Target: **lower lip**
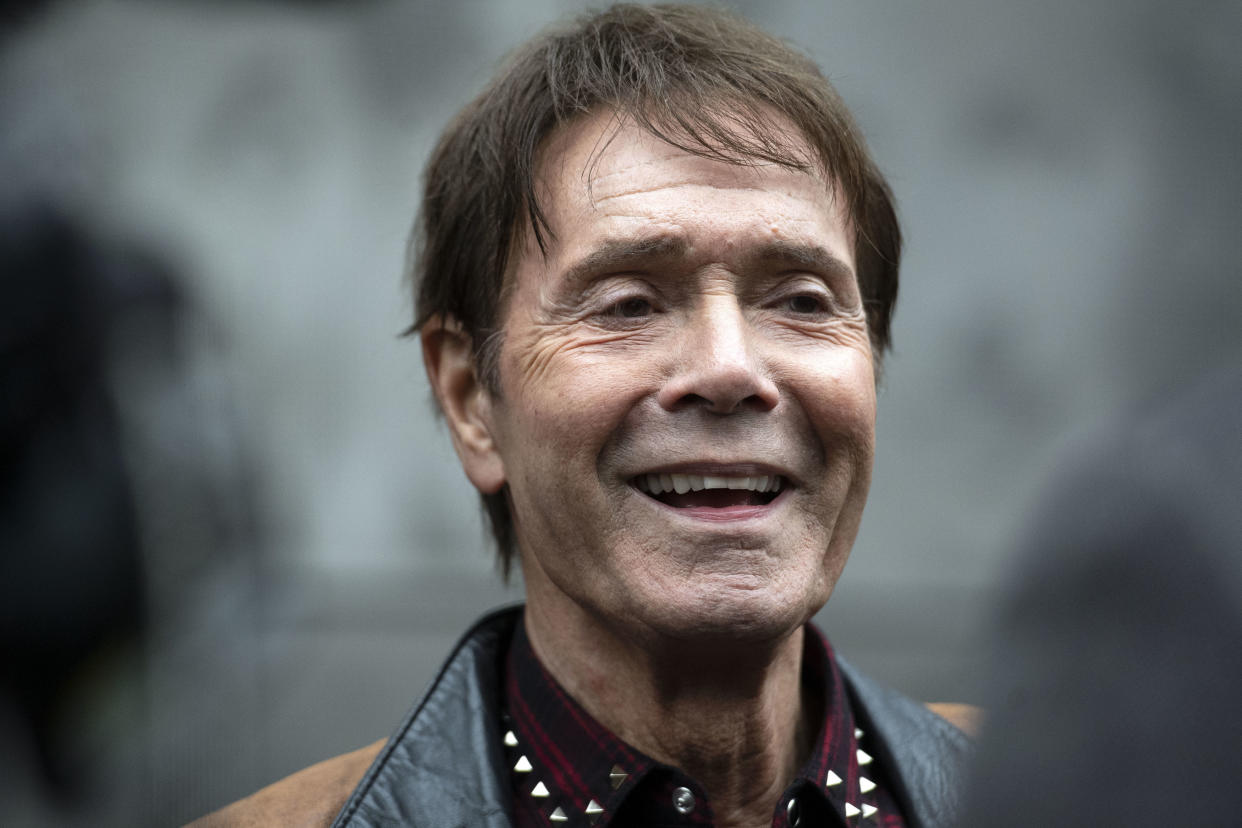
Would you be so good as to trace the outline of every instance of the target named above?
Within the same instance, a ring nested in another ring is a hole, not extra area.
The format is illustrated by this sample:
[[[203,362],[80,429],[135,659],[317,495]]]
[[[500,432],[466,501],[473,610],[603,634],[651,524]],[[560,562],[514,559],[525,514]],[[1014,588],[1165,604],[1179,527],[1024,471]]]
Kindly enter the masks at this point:
[[[742,505],[719,508],[707,507],[675,507],[664,503],[636,489],[643,498],[652,504],[668,512],[694,520],[723,523],[747,521],[768,516],[784,500],[790,489],[784,487],[771,502],[763,505]]]

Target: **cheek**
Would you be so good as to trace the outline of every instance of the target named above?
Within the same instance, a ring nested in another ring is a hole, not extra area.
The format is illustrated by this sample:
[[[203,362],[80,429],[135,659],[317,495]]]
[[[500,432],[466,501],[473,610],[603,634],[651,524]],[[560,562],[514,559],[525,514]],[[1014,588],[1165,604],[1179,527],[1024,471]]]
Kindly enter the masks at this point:
[[[869,466],[870,458],[873,453],[876,412],[876,396],[874,378],[869,354],[850,350],[837,360],[820,362],[822,370],[796,384],[801,388],[800,400],[813,428],[829,452],[845,450],[858,455],[858,460],[865,460]]]
[[[583,331],[580,324],[530,324],[521,336],[512,336],[502,360],[502,382],[519,394],[545,395],[558,392],[589,391],[593,379],[619,371],[638,354],[649,339],[628,333]]]
[[[561,332],[545,328],[515,344],[502,360],[501,379],[506,398],[527,418],[529,429],[552,436],[572,437],[575,433],[595,431],[620,421],[626,412],[658,382],[656,370],[641,343],[620,335],[586,337],[565,335]]]
[[[502,365],[503,410],[498,418],[498,444],[512,482],[527,476],[533,485],[547,486],[547,475],[578,477],[593,472],[601,451],[623,426],[628,413],[640,404],[648,384],[638,361],[610,359],[583,348],[541,348],[538,352],[514,353]]]

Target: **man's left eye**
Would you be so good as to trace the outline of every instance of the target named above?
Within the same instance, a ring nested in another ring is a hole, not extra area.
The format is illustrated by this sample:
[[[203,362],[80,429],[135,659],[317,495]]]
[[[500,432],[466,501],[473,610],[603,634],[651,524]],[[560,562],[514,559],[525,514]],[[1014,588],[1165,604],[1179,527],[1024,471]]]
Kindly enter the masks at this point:
[[[654,310],[652,305],[648,300],[638,297],[631,297],[616,303],[609,310],[609,315],[630,319],[642,318],[650,315]]]
[[[821,297],[811,294],[799,294],[789,297],[785,300],[788,310],[796,314],[805,315],[820,313],[826,310],[826,303]]]

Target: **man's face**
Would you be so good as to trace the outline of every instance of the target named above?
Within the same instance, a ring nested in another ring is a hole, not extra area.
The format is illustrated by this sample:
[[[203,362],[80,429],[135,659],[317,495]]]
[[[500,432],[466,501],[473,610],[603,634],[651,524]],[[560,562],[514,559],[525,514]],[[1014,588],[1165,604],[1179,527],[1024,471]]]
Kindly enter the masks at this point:
[[[558,613],[567,620],[583,612],[630,635],[775,638],[797,627],[825,603],[847,559],[865,503],[873,454],[875,403],[872,356],[854,268],[852,233],[841,205],[824,178],[768,165],[741,166],[685,154],[636,127],[598,115],[561,129],[541,152],[540,193],[555,237],[545,258],[531,240],[516,256],[505,311],[499,395],[487,401],[487,418],[512,501],[531,610]]]

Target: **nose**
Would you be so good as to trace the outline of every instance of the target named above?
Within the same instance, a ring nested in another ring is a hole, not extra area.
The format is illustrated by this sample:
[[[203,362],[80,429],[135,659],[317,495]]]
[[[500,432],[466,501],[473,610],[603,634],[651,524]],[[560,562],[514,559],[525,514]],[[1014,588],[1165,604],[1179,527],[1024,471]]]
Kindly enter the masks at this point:
[[[657,395],[660,406],[669,411],[699,405],[714,414],[728,414],[741,409],[765,411],[775,408],[779,400],[779,392],[757,352],[757,338],[734,297],[714,297],[712,301],[683,328],[674,355],[675,367]]]

